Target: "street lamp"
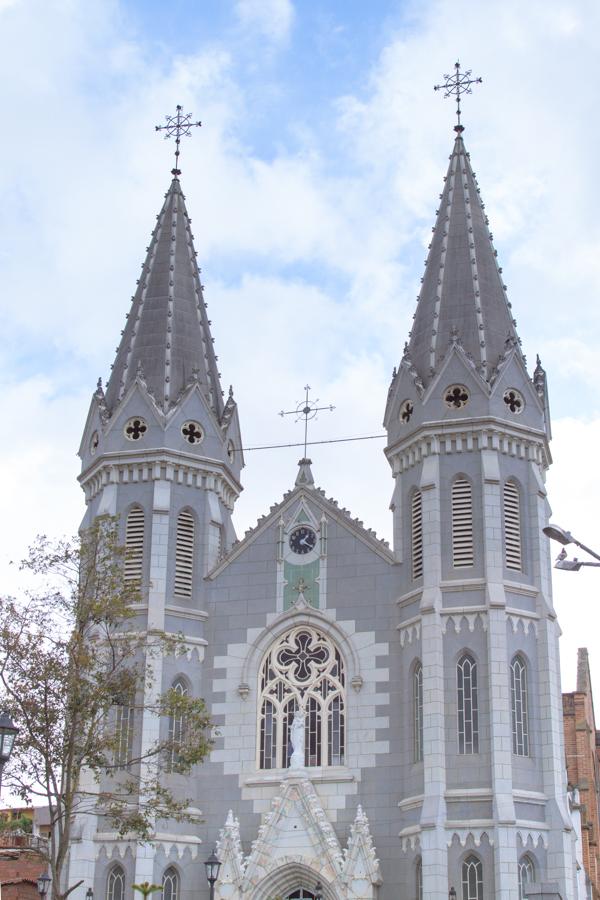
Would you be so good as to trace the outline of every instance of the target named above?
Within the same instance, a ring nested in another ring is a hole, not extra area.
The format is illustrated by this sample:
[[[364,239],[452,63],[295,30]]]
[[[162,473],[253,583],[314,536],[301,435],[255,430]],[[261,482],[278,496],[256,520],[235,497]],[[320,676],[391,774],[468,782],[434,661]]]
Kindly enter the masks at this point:
[[[40,897],[45,897],[48,891],[51,880],[50,876],[46,873],[42,873],[37,879],[37,887]]]
[[[93,889],[89,886],[86,892],[85,899],[86,900],[93,900],[94,895],[93,893]]]
[[[0,713],[0,787],[4,767],[12,753],[14,743],[18,730],[10,717],[7,713]]]
[[[210,900],[214,900],[214,885],[218,877],[221,864],[218,858],[217,858],[215,849],[213,849],[212,853],[204,863],[205,866],[207,879],[210,886]]]
[[[451,887],[449,893],[449,900],[456,900],[457,896],[457,895],[456,891],[454,887]]]
[[[600,566],[600,555],[579,541],[568,531],[557,525],[550,524],[542,529],[544,534],[553,540],[565,546],[572,543],[579,547],[599,562],[580,561],[576,558],[572,560],[566,559],[566,550],[562,550],[555,563],[555,568],[570,571],[578,571],[584,566],[589,566],[596,567]]]
[[[319,879],[315,886],[314,892],[315,900],[322,900],[323,890],[323,886]]]

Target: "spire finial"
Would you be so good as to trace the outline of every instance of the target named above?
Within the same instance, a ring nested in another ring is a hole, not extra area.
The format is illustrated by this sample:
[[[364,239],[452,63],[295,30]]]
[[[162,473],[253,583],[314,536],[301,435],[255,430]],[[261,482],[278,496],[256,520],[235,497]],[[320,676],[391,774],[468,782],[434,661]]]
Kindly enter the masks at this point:
[[[444,99],[455,96],[457,107],[456,111],[457,117],[457,124],[453,129],[460,135],[465,128],[461,123],[461,112],[460,99],[462,94],[468,94],[472,93],[471,84],[482,83],[482,77],[471,78],[472,70],[468,70],[464,72],[460,72],[460,63],[458,60],[454,66],[455,72],[451,75],[447,74],[443,75],[445,83],[442,85],[434,85],[434,91],[445,90]]]
[[[179,168],[180,140],[182,136],[191,136],[191,127],[201,126],[201,121],[191,122],[191,113],[187,114],[182,114],[183,107],[179,103],[176,107],[176,114],[173,116],[165,115],[166,125],[155,126],[155,131],[165,131],[165,140],[174,135],[176,144],[175,155],[175,167],[171,170],[173,175],[177,178],[181,173]]]
[[[307,384],[304,389],[305,391],[305,399],[299,402],[294,410],[282,411],[278,414],[283,417],[287,415],[296,415],[296,423],[304,417],[304,458],[299,462],[301,463],[306,459],[307,453],[308,421],[316,417],[318,412],[326,410],[332,411],[336,408],[332,405],[320,407],[317,406],[319,399],[313,400],[309,399],[310,386]]]

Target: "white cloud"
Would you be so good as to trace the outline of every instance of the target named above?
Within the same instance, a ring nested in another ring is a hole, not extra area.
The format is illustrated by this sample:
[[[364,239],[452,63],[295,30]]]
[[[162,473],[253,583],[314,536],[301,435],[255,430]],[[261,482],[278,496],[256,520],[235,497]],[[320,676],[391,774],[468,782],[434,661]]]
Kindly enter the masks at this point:
[[[257,32],[275,44],[280,44],[286,41],[290,33],[294,18],[294,8],[291,0],[237,0],[235,10],[241,25],[248,30]]]

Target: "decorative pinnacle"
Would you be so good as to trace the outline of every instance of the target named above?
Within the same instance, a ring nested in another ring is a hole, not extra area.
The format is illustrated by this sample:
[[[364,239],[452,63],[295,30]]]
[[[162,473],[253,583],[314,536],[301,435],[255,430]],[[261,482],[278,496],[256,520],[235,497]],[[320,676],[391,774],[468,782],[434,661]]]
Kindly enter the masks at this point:
[[[182,136],[191,136],[191,127],[201,126],[201,121],[191,122],[191,114],[182,114],[183,107],[179,103],[176,107],[176,115],[173,116],[165,115],[166,125],[155,126],[155,131],[165,131],[164,139],[175,136],[176,149],[175,150],[175,167],[171,171],[175,178],[182,174],[179,168],[180,140]]]
[[[282,411],[278,414],[282,417],[289,415],[296,415],[295,423],[304,418],[304,459],[306,459],[307,453],[308,421],[317,417],[318,412],[326,410],[332,411],[336,408],[332,405],[320,407],[317,406],[319,399],[311,400],[309,396],[310,387],[307,383],[304,388],[305,392],[305,396],[304,400],[299,402],[294,410]]]
[[[481,77],[471,78],[472,70],[468,70],[464,72],[460,72],[460,63],[458,60],[454,65],[455,72],[451,75],[447,74],[443,75],[445,83],[442,85],[434,85],[434,91],[445,90],[444,99],[455,96],[457,107],[456,111],[457,117],[457,125],[453,128],[459,135],[465,129],[461,122],[461,112],[460,99],[462,94],[472,94],[471,85],[483,82]]]

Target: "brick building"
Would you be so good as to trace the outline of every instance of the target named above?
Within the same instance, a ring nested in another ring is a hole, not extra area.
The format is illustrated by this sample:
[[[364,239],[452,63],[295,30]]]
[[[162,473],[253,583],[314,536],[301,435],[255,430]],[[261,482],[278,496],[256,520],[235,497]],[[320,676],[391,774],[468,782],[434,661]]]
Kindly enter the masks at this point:
[[[40,900],[37,888],[37,880],[41,873],[46,871],[47,865],[43,852],[47,849],[45,839],[31,834],[15,833],[0,834],[0,900]]]
[[[600,731],[596,730],[589,664],[587,648],[579,648],[578,654],[576,691],[563,694],[564,731],[568,781],[571,786],[578,789],[580,800],[583,860],[591,886],[593,898],[600,898],[600,857],[599,846],[600,816],[600,779],[599,775]]]

